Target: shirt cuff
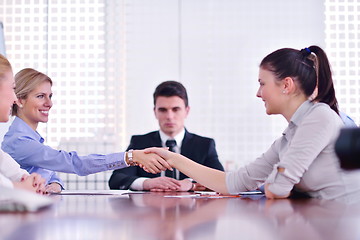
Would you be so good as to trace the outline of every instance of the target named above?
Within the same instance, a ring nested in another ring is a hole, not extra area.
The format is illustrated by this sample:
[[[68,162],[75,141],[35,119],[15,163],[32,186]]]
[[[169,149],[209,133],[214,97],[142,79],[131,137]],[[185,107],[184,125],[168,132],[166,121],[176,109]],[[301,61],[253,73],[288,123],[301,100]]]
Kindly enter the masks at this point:
[[[65,190],[65,189],[62,182],[57,180],[52,180],[54,181],[49,181],[48,185],[52,183],[56,183],[60,185],[61,189],[61,190]]]
[[[107,163],[107,169],[105,170],[112,170],[121,169],[127,167],[129,167],[128,166],[125,160],[125,152],[121,152],[119,153],[114,153],[105,155],[106,157],[105,159]]]
[[[124,152],[123,157],[123,161],[127,167],[131,166],[127,163],[126,158],[127,152]]]
[[[273,171],[269,176],[265,183],[268,184],[268,190],[274,194],[278,196],[283,196],[288,194],[292,189],[294,185],[294,184],[291,183],[292,178],[288,176],[291,176],[288,171],[280,172],[277,170],[277,166],[275,166]]]
[[[141,177],[139,178],[138,178],[130,185],[130,189],[133,190],[142,191],[144,189],[143,186],[144,181],[148,179],[149,178]]]

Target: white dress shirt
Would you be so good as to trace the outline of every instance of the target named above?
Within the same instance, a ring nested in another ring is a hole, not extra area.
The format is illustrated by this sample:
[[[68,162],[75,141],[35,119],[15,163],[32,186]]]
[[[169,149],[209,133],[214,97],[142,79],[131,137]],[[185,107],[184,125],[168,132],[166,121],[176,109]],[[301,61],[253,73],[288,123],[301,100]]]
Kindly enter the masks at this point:
[[[163,148],[164,147],[166,147],[166,141],[170,139],[172,139],[176,141],[176,145],[174,148],[174,149],[176,153],[180,153],[181,152],[181,148],[182,142],[184,138],[185,134],[185,128],[183,128],[183,130],[173,138],[170,137],[166,135],[163,131],[159,130],[159,132]],[[130,185],[130,189],[139,191],[144,190],[143,187],[143,182],[149,178],[141,177],[139,178],[138,178]],[[176,178],[179,179],[179,171],[176,169],[175,168],[176,174]],[[165,176],[165,171],[162,171],[160,174],[161,177]]]

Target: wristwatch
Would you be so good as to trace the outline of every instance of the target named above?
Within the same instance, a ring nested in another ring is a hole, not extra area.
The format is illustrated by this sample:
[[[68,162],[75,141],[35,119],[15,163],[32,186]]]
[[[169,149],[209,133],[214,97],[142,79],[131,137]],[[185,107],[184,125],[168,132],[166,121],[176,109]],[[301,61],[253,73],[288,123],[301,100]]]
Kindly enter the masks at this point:
[[[191,188],[187,191],[189,192],[193,192],[195,190],[196,186],[196,185],[192,180],[192,183]]]
[[[196,185],[195,183],[192,183],[192,186],[190,190],[188,191],[193,191],[191,192],[195,191]]]
[[[126,156],[126,163],[130,166],[137,166],[138,164],[134,161],[133,160],[133,149],[131,149],[127,151]]]

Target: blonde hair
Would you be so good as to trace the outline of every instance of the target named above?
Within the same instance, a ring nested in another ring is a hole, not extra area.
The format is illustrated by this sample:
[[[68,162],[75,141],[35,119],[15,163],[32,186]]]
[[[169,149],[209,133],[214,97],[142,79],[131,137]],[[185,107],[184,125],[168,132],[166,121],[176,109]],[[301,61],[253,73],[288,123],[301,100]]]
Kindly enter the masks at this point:
[[[7,59],[7,58],[0,54],[0,80],[4,80],[3,79],[6,73],[9,73],[7,72],[12,71],[12,68],[10,63]]]
[[[16,83],[15,93],[18,99],[26,99],[28,96],[30,92],[31,92],[38,86],[42,83],[48,81],[51,85],[53,84],[51,79],[45,74],[38,71],[34,69],[29,68],[25,68],[17,73],[15,76],[15,85]],[[13,116],[17,116],[18,111],[18,107],[15,103],[12,108],[12,114]]]

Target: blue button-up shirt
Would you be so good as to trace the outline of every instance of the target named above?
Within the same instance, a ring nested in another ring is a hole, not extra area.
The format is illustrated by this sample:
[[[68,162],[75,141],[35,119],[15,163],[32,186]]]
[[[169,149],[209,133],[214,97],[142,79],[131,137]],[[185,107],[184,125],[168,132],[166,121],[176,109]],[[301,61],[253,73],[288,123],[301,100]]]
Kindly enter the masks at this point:
[[[15,116],[15,118],[6,134],[2,143],[2,149],[6,152],[19,163],[21,167],[31,173],[34,172],[38,173],[48,180],[56,178],[56,174],[53,171],[72,173],[82,176],[103,171],[118,169],[128,167],[124,159],[124,152],[108,154],[107,155],[97,154],[92,154],[85,156],[80,156],[74,151],[68,152],[61,150],[56,150],[48,146],[44,145],[44,139],[26,123],[21,119]]]

